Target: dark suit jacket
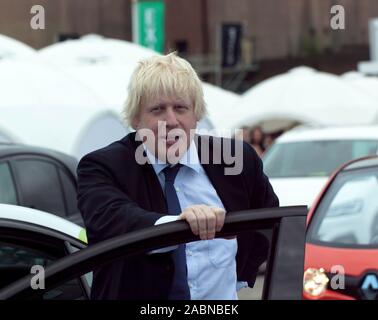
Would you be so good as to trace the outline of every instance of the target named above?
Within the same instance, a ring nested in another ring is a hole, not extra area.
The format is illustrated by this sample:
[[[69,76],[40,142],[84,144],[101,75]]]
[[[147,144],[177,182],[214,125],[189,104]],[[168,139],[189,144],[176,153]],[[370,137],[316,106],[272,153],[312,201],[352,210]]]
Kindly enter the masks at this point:
[[[167,213],[165,198],[157,177],[151,164],[139,165],[135,159],[135,150],[140,144],[135,138],[134,132],[102,149],[93,152],[83,157],[78,166],[78,206],[83,216],[90,245],[106,239],[132,231],[151,226],[163,215]],[[142,255],[103,266],[94,271],[92,299],[167,299],[170,289],[174,267],[171,253],[166,254]],[[238,175],[225,175],[224,171],[226,163],[212,164],[213,151],[220,152],[219,138],[198,136],[197,149],[201,160],[201,148],[210,148],[210,164],[201,164],[217,192],[227,212],[251,209],[278,206],[278,200],[267,178],[264,174],[261,160],[250,145],[231,139],[232,148],[239,142],[243,151],[243,172]],[[259,265],[263,262],[267,254],[268,246],[266,240],[258,233],[249,233],[238,236],[237,271],[239,280],[247,281],[249,286],[253,286]]]

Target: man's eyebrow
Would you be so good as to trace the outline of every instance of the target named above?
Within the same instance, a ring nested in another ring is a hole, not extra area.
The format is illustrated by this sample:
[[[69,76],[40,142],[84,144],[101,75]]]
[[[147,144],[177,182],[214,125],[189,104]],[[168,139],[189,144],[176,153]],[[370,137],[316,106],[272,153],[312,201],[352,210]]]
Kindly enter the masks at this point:
[[[155,103],[150,105],[150,108],[159,107],[164,107],[166,104],[163,102],[159,102],[161,103]]]
[[[182,100],[177,100],[173,102],[175,103],[173,104],[177,104],[188,105],[191,104],[186,101]]]

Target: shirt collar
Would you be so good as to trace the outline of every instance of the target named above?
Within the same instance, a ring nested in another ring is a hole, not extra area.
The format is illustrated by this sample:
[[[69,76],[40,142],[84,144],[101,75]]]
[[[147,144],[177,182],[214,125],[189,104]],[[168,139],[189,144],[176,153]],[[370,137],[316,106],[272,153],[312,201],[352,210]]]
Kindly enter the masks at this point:
[[[201,166],[198,155],[197,149],[195,144],[194,141],[192,141],[189,148],[184,154],[179,161],[180,164],[187,167],[192,169],[198,173],[200,172]],[[163,169],[165,169],[169,164],[166,163],[157,158],[149,151],[147,147],[143,144],[144,149],[148,158],[149,162],[153,167],[156,174],[159,175]]]

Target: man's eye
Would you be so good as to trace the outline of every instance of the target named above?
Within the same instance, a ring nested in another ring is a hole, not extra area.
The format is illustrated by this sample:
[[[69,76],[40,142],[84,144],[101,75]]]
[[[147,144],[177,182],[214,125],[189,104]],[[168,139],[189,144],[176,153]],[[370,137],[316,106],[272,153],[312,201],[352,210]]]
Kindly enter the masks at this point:
[[[160,106],[155,106],[157,107],[153,107],[151,110],[151,112],[152,112],[156,113],[161,111],[162,109],[162,107]]]
[[[174,107],[178,110],[181,110],[182,111],[187,109],[187,107],[183,105],[178,105]]]

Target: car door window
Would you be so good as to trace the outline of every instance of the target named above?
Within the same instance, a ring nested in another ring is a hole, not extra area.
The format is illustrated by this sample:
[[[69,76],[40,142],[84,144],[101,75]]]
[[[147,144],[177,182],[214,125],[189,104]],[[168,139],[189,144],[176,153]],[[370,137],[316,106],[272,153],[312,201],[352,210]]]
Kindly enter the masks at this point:
[[[0,219],[0,289],[26,276],[36,276],[42,266],[44,270],[53,263],[73,252],[67,249],[69,245],[77,251],[85,247],[80,241],[50,229],[21,222],[14,220]],[[76,277],[60,284],[51,290],[44,290],[43,294],[38,299],[51,300],[70,299],[74,300],[79,299],[86,299],[88,296],[88,291],[81,278]],[[39,266],[37,270],[32,270],[32,266]]]
[[[76,187],[73,180],[65,171],[60,168],[58,170],[60,178],[62,183],[65,200],[67,209],[67,215],[69,216],[78,213],[79,211],[77,207],[76,191]]]
[[[340,173],[330,187],[319,206],[309,227],[307,234],[308,241],[312,243],[320,243],[326,246],[334,246],[365,247],[378,248],[378,175],[375,168],[369,168],[364,170]]]
[[[11,243],[0,243],[0,288],[4,287],[9,284],[29,274],[31,274],[33,266],[41,266],[45,268],[57,259],[48,255],[42,251],[37,250],[22,246],[15,245]],[[74,300],[79,299],[84,299],[85,296],[78,279],[73,279],[45,293],[42,297],[43,300],[61,300],[70,299]],[[35,271],[33,274],[37,274]]]
[[[0,163],[0,203],[11,204],[17,204],[17,197],[14,182],[11,173],[9,165],[7,162],[2,162],[4,163]]]
[[[13,160],[12,164],[15,168],[20,191],[20,204],[24,206],[37,209],[58,215],[59,216],[65,216],[66,212],[63,192],[57,170],[56,166],[52,163],[47,161],[36,159],[19,159]]]
[[[32,266],[37,265],[45,267],[53,261],[52,257],[41,251],[35,250],[27,247],[16,245],[10,243],[2,242],[0,245],[0,287],[3,287],[26,275],[30,274]]]

